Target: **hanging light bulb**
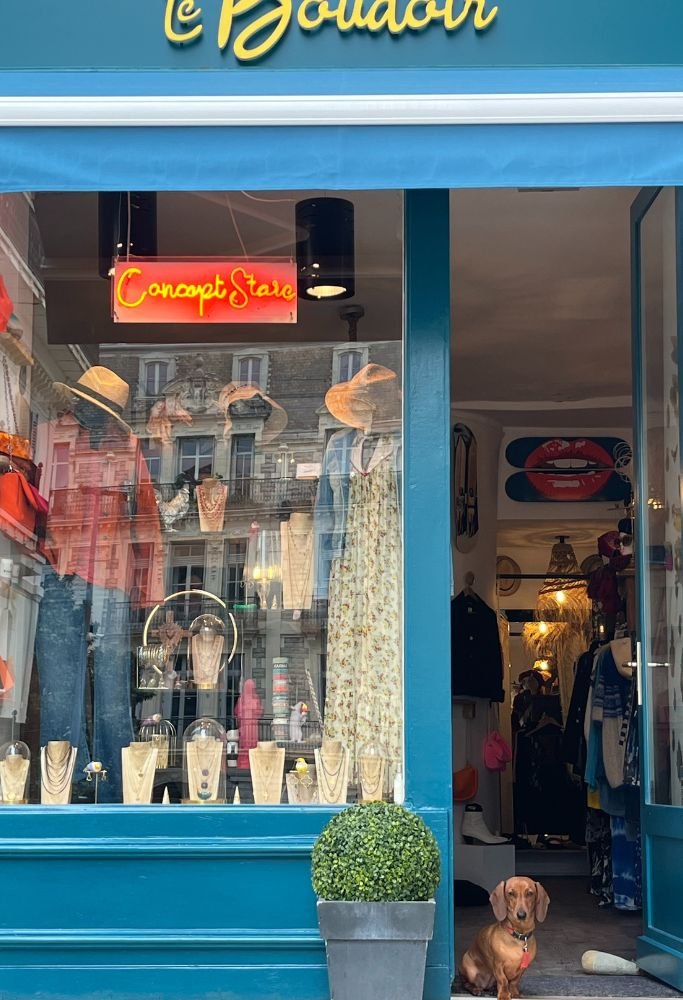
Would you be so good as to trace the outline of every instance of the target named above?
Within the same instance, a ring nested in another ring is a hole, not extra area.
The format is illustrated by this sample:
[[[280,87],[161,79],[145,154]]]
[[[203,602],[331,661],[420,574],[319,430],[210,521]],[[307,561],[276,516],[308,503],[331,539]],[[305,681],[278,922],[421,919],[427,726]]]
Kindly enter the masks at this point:
[[[98,218],[99,272],[101,277],[106,278],[110,277],[114,260],[119,257],[157,257],[157,192],[101,192],[98,196]]]
[[[297,240],[296,249],[299,297],[311,300],[351,298],[355,293],[355,261],[354,206],[349,200],[338,198],[319,197],[297,202],[295,213],[296,235]]]

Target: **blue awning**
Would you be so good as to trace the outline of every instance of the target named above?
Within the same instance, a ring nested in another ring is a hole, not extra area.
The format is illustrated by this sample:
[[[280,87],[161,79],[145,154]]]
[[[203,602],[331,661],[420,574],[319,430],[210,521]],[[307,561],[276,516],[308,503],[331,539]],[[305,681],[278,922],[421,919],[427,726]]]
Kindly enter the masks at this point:
[[[615,124],[611,125],[540,125],[324,127],[166,128],[7,128],[0,131],[0,191],[165,190],[262,190],[538,187],[683,185],[683,124]]]

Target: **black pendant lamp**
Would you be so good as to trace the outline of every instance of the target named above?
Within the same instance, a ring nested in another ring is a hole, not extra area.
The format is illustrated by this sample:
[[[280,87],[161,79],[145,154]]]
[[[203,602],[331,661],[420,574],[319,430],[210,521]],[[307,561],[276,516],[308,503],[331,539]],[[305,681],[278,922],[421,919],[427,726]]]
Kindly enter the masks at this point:
[[[315,300],[346,299],[355,295],[354,208],[352,202],[341,198],[317,197],[298,202],[295,211],[297,242],[298,295],[302,299]]]
[[[157,192],[101,192],[98,197],[99,251],[99,272],[101,277],[109,278],[113,261],[120,256],[157,257]]]

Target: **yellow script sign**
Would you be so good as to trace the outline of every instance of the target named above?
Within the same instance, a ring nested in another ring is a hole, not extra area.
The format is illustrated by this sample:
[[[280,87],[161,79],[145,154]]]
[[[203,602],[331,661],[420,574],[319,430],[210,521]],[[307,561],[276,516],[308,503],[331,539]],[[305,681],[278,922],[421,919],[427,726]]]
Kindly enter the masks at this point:
[[[328,23],[334,24],[341,33],[356,30],[372,32],[388,31],[393,35],[400,35],[407,31],[420,31],[432,24],[441,23],[447,32],[454,31],[464,26],[469,18],[477,32],[488,28],[498,15],[498,6],[487,8],[488,0],[408,0],[405,4],[392,0],[301,0],[295,13],[293,0],[221,0],[217,37],[217,45],[222,51],[232,42],[233,55],[240,61],[253,61],[266,55],[280,42],[294,20],[302,31],[311,32]],[[166,0],[165,35],[173,44],[186,44],[199,38],[204,32],[203,9],[197,5],[198,0]],[[234,22],[247,14],[253,17],[248,23],[233,32]]]

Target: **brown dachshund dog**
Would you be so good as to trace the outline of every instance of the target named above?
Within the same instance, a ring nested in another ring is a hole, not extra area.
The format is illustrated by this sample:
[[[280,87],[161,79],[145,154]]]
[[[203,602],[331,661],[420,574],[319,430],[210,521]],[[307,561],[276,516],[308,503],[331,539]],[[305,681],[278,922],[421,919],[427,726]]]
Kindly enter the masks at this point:
[[[477,997],[496,986],[498,1000],[508,1000],[520,996],[519,984],[524,973],[536,956],[537,946],[534,934],[536,922],[544,922],[549,904],[548,894],[540,884],[527,877],[513,877],[499,884],[491,895],[490,900],[497,922],[481,930],[472,946],[463,956],[460,967],[463,984],[468,991]]]

